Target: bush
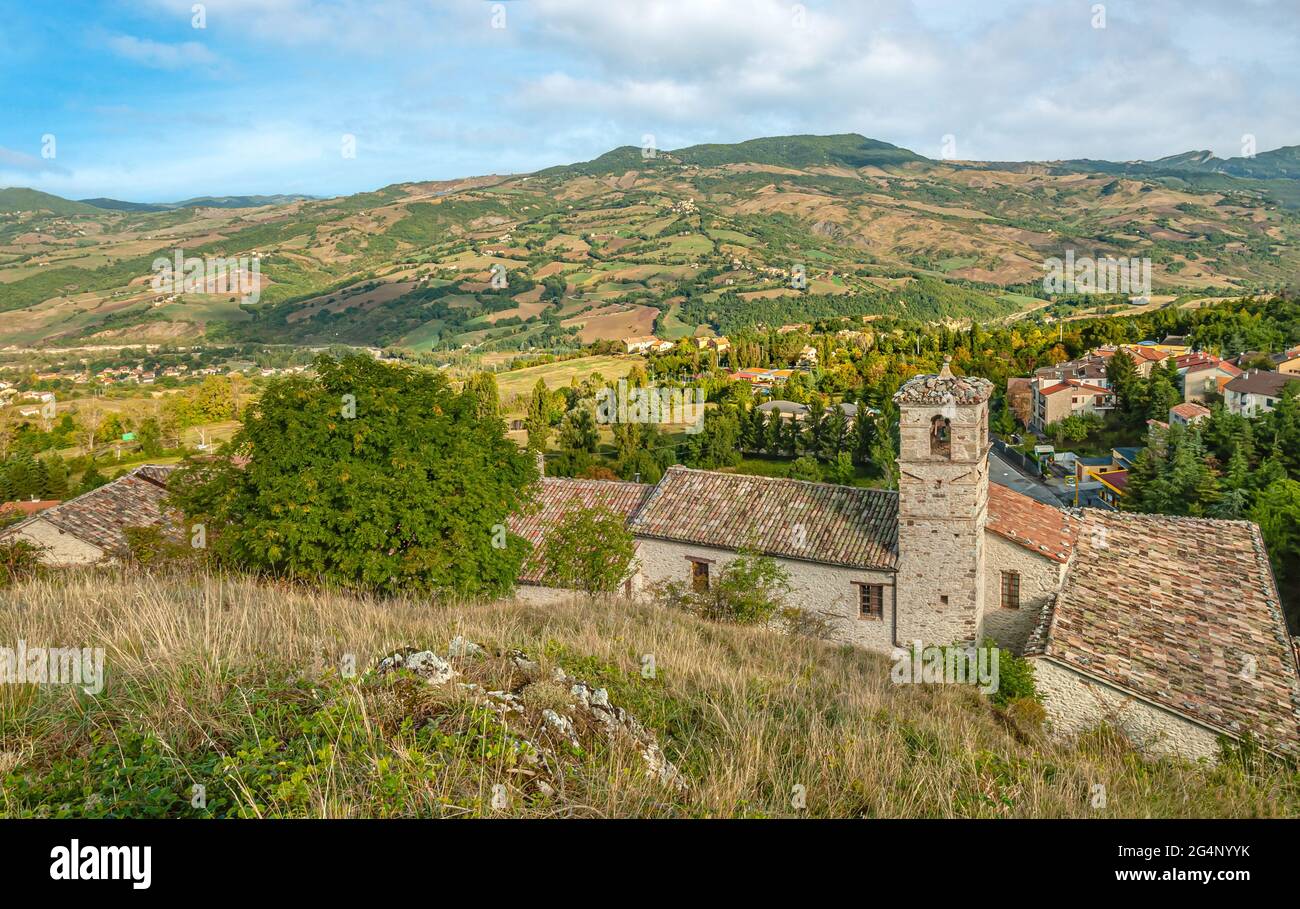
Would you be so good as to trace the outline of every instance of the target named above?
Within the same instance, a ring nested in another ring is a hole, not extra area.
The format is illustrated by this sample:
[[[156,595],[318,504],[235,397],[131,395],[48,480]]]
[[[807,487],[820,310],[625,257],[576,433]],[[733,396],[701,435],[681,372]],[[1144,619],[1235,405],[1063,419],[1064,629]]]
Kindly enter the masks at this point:
[[[656,587],[656,596],[661,605],[683,609],[709,619],[737,624],[758,624],[768,622],[783,605],[782,600],[790,589],[788,573],[772,557],[748,551],[742,551],[722,569],[706,590],[692,589],[678,582],[667,582]]]
[[[993,703],[999,706],[1006,707],[1017,701],[1028,700],[1041,704],[1042,697],[1036,688],[1033,666],[1030,661],[1013,653],[1006,649],[999,649],[999,687],[991,696]],[[987,648],[997,646],[987,638],[981,646]]]
[[[0,541],[0,589],[36,575],[44,568],[39,557],[44,548],[22,539]]]
[[[475,396],[455,392],[444,374],[382,364],[362,355],[315,359],[315,374],[270,381],[232,442],[228,453],[251,458],[245,467],[230,459],[189,462],[169,479],[170,504],[207,529],[207,545],[216,561],[237,568],[379,592],[414,591],[495,597],[510,591],[528,552],[527,541],[507,531],[507,518],[523,509],[536,473],[534,461],[506,439],[502,420],[480,417]]]
[[[546,582],[552,586],[580,590],[589,594],[612,593],[631,573],[635,550],[634,541],[621,515],[605,507],[585,508],[576,506],[571,506],[547,535],[541,556],[546,566]]]
[[[166,535],[159,525],[147,526],[127,527],[123,529],[128,551],[128,558],[131,564],[143,568],[154,568],[186,562],[194,562],[201,551]]]

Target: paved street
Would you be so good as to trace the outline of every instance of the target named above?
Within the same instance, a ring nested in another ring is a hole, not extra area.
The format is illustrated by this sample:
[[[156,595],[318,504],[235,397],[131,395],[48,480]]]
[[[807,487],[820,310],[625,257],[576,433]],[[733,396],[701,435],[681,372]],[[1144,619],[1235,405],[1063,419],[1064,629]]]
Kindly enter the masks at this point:
[[[1061,507],[1065,503],[1042,481],[1026,476],[993,450],[990,454],[990,477],[992,481],[1055,507]]]

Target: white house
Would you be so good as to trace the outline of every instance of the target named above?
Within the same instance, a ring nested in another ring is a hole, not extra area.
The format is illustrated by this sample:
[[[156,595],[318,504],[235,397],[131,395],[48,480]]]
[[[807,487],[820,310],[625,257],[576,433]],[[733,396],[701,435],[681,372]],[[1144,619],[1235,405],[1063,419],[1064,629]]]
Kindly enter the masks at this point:
[[[1224,385],[1225,405],[1231,413],[1252,417],[1271,411],[1282,396],[1283,391],[1288,384],[1300,381],[1300,376],[1265,370],[1251,369]]]

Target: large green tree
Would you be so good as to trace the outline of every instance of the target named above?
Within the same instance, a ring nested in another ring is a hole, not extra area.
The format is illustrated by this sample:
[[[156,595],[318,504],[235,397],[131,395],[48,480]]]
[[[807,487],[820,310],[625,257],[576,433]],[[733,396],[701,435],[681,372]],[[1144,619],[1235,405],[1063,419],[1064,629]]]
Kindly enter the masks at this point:
[[[442,374],[381,364],[365,356],[315,360],[315,374],[271,381],[228,448],[233,458],[192,462],[176,472],[171,497],[190,523],[202,523],[215,558],[235,567],[386,592],[408,590],[496,596],[510,589],[529,547],[526,541],[505,531],[507,517],[523,506],[537,472],[532,459],[507,440],[500,419],[482,417],[474,396],[456,393]]]

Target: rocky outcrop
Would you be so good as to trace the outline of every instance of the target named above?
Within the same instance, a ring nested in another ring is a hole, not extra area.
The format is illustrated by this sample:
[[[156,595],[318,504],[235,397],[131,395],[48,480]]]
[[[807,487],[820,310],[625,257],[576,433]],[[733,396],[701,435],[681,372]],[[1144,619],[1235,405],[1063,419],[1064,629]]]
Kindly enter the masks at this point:
[[[431,686],[443,687],[467,676],[509,681],[511,687],[491,688],[474,681],[454,682],[459,689],[490,707],[512,730],[528,736],[522,740],[530,763],[554,767],[557,749],[581,749],[583,735],[598,731],[611,743],[631,745],[643,759],[647,775],[667,787],[684,792],[687,780],[662,751],[654,735],[623,708],[611,704],[608,691],[568,675],[561,667],[555,667],[548,678],[542,677],[539,664],[520,650],[510,650],[499,654],[457,635],[449,644],[445,657],[430,650],[401,649],[378,661],[372,676],[378,679],[404,670]],[[545,683],[561,692],[567,691],[569,703],[534,709],[529,706],[528,688]],[[538,790],[549,794],[555,790],[540,777],[534,781]]]

